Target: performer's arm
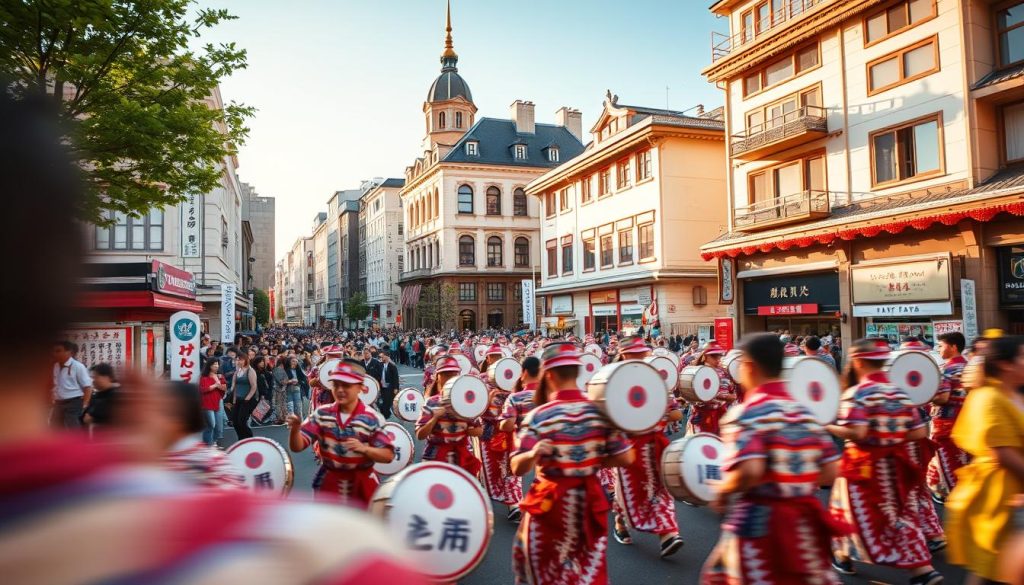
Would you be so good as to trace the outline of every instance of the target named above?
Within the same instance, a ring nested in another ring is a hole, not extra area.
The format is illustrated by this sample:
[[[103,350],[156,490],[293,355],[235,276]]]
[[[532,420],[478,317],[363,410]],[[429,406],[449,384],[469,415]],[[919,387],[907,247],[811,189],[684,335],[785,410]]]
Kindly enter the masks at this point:
[[[472,426],[467,428],[467,436],[477,437],[482,436],[483,432],[483,426]]]
[[[416,438],[419,440],[426,440],[435,427],[437,422],[444,413],[444,409],[439,407],[432,411],[426,421],[422,420],[427,416],[421,416],[421,422],[416,425]]]
[[[683,416],[683,411],[680,409],[674,409],[669,411],[667,416],[667,420],[671,422],[676,422],[682,420]]]
[[[506,419],[500,421],[498,427],[500,431],[510,433],[515,431],[515,419]]]
[[[733,468],[726,472],[724,479],[717,489],[720,496],[736,493],[744,492],[757,485],[763,477],[766,470],[766,459],[758,457],[743,460],[736,464]]]
[[[513,473],[518,476],[523,476],[535,467],[537,459],[543,455],[550,455],[553,451],[553,447],[547,439],[538,441],[534,444],[533,448],[528,451],[514,455],[510,460],[510,467]]]
[[[1024,456],[1021,455],[1017,447],[994,447],[993,450],[1000,466],[1010,471],[1016,477],[1018,481],[1024,481]]]
[[[950,395],[950,391],[944,388],[939,391],[933,398],[931,402],[936,405],[946,405],[949,401]]]
[[[823,465],[820,472],[819,481],[819,486],[824,487],[828,487],[833,484],[838,475],[839,467],[839,461],[835,460]]]
[[[289,428],[289,448],[294,452],[300,452],[304,450],[309,446],[310,442],[301,432],[300,428],[302,421],[296,414],[288,414],[286,418],[286,422]]]
[[[632,464],[635,459],[635,453],[631,447],[627,450],[613,455],[606,456],[602,461],[602,467],[626,467]]]
[[[868,424],[839,425],[833,424],[825,427],[828,432],[839,438],[849,440],[859,441],[867,437],[868,431]]]
[[[394,452],[392,448],[382,447],[373,447],[364,443],[358,439],[352,438],[344,441],[343,444],[345,448],[363,455],[375,463],[390,463],[394,458]]]

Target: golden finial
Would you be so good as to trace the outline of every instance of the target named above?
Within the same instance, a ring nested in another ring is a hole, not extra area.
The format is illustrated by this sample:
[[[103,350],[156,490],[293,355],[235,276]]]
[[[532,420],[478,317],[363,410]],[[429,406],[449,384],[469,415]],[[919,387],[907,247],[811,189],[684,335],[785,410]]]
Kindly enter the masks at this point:
[[[446,26],[446,30],[445,49],[442,54],[442,59],[452,58],[457,59],[458,57],[453,47],[451,19],[450,0],[447,1]]]

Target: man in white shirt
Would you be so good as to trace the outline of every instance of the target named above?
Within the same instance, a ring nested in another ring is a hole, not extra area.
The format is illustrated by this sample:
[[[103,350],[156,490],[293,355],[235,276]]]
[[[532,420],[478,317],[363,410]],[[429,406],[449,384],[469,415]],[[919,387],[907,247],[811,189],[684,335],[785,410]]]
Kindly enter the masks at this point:
[[[82,427],[81,416],[91,399],[93,382],[85,365],[74,358],[73,353],[77,350],[77,346],[68,340],[54,345],[53,388],[53,407],[49,425],[54,428],[74,429]]]

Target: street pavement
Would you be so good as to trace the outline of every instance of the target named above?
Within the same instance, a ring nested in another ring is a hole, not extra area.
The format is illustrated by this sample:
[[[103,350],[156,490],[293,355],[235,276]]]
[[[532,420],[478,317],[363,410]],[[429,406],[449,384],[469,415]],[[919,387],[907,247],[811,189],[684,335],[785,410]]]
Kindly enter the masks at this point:
[[[693,507],[677,502],[676,516],[685,545],[678,553],[666,560],[659,559],[659,540],[653,534],[633,533],[634,545],[622,546],[609,536],[608,564],[611,583],[637,585],[687,585],[699,583],[700,567],[718,540],[720,517],[710,509]],[[460,581],[460,585],[503,585],[512,583],[511,568],[511,550],[516,525],[506,521],[507,510],[503,504],[494,504],[494,533],[487,555],[472,574]],[[880,583],[906,583],[909,577],[906,573],[881,567],[857,564],[858,576],[841,577],[845,585]],[[310,498],[315,465],[311,452],[292,454],[295,471],[295,483],[290,498]],[[936,568],[946,577],[945,585],[956,585],[964,582],[964,571],[945,563],[944,553],[940,552],[935,559]],[[422,370],[399,366],[402,387],[413,387],[421,389]],[[287,448],[287,428],[278,426],[253,428],[257,435],[273,438]],[[417,442],[416,461],[420,458],[423,443]],[[224,439],[234,440],[233,432],[229,428]],[[824,490],[820,493],[824,502],[827,496]],[[404,424],[411,433],[412,424]]]

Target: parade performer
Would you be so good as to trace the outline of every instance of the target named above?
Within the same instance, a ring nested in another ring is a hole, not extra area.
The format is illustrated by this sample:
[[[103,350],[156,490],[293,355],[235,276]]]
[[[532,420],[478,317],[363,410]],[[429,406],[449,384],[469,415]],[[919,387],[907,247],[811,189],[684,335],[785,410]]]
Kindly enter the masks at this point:
[[[380,482],[373,468],[374,463],[388,463],[394,459],[394,448],[378,419],[363,403],[358,396],[365,391],[364,380],[365,372],[358,362],[344,360],[328,375],[335,402],[314,410],[302,423],[296,414],[289,414],[286,420],[290,430],[289,445],[293,452],[301,452],[314,443],[319,446],[320,466],[314,478],[313,484],[316,500],[337,501],[349,506],[365,508]]]
[[[514,473],[521,476],[536,468],[536,478],[520,506],[524,514],[514,542],[513,557],[514,578],[517,585],[602,585],[608,582],[606,561],[608,504],[596,475],[597,469],[631,464],[633,455],[628,439],[612,425],[596,404],[588,400],[575,384],[581,362],[579,352],[573,344],[558,343],[547,346],[542,356],[541,380],[535,394],[536,406],[523,421],[511,463]]]
[[[499,419],[499,429],[504,432],[515,433],[519,430],[525,417],[534,407],[534,394],[539,381],[540,369],[540,360],[532,356],[525,358],[522,362],[522,373],[514,391],[508,396],[502,409],[502,413]]]
[[[968,464],[967,454],[952,441],[952,430],[961,411],[967,392],[961,382],[961,377],[967,361],[962,355],[966,342],[962,332],[949,332],[939,336],[937,346],[940,355],[945,362],[942,368],[942,384],[940,390],[932,400],[931,415],[931,438],[936,444],[936,454],[929,464],[927,475],[927,485],[936,503],[942,503],[956,484],[956,470]]]
[[[911,572],[911,585],[936,585],[944,580],[934,569],[922,519],[922,503],[931,504],[923,494],[925,469],[933,453],[925,425],[918,411],[904,392],[890,383],[883,367],[891,352],[886,339],[862,339],[854,343],[850,350],[847,381],[852,384],[844,393],[836,423],[826,428],[836,436],[846,440],[839,476],[833,486],[830,509],[854,527],[849,535],[834,540],[833,568],[844,574],[853,574],[853,560],[905,569]]]
[[[674,499],[664,486],[660,470],[662,453],[670,442],[664,431],[668,423],[682,420],[682,409],[675,397],[670,395],[665,415],[655,427],[643,433],[626,433],[634,446],[635,459],[630,465],[613,469],[615,524],[613,533],[619,544],[628,545],[633,543],[629,528],[658,535],[661,541],[660,557],[665,558],[677,552],[683,545],[676,520]],[[639,337],[628,337],[621,342],[617,361],[640,360],[650,355],[652,349]]]
[[[748,391],[746,402],[729,412],[722,421],[723,439],[727,452],[723,480],[717,490],[716,511],[726,511],[719,541],[704,565],[701,582],[705,585],[762,584],[767,585],[839,585],[829,563],[829,541],[831,537],[843,534],[849,527],[831,519],[815,495],[819,486],[831,484],[837,474],[839,454],[827,432],[803,406],[793,400],[780,379],[784,348],[776,335],[760,334],[743,341],[739,380]]]
[[[706,365],[716,370],[720,380],[720,388],[714,399],[704,402],[692,403],[691,416],[687,424],[687,434],[693,434],[703,432],[719,435],[720,430],[720,420],[722,416],[737,397],[734,383],[726,370],[720,366],[722,356],[727,352],[717,343],[712,341],[706,344],[705,348],[696,361],[696,365]]]
[[[435,365],[435,377],[432,384],[424,390],[426,401],[422,409],[420,417],[415,426],[416,438],[427,442],[421,458],[425,461],[442,461],[461,467],[475,477],[481,469],[481,462],[472,452],[467,437],[474,436],[479,437],[483,432],[482,424],[479,418],[469,421],[458,417],[441,403],[441,390],[448,380],[459,375],[461,370],[457,361],[448,355],[439,359]]]
[[[483,431],[479,440],[480,448],[479,452],[483,471],[483,482],[492,500],[505,504],[508,508],[507,520],[515,522],[522,516],[517,505],[522,498],[522,480],[511,472],[509,465],[509,455],[512,448],[513,435],[498,428],[503,406],[510,393],[494,386],[488,378],[488,408],[481,417]],[[490,366],[504,357],[503,349],[497,344],[493,344],[487,351],[482,368],[485,372],[489,370]]]
[[[438,345],[431,347],[426,356],[429,362],[424,367],[422,386],[425,389],[432,385],[435,373],[435,364],[438,359],[439,358],[447,354],[447,347],[442,345]]]

